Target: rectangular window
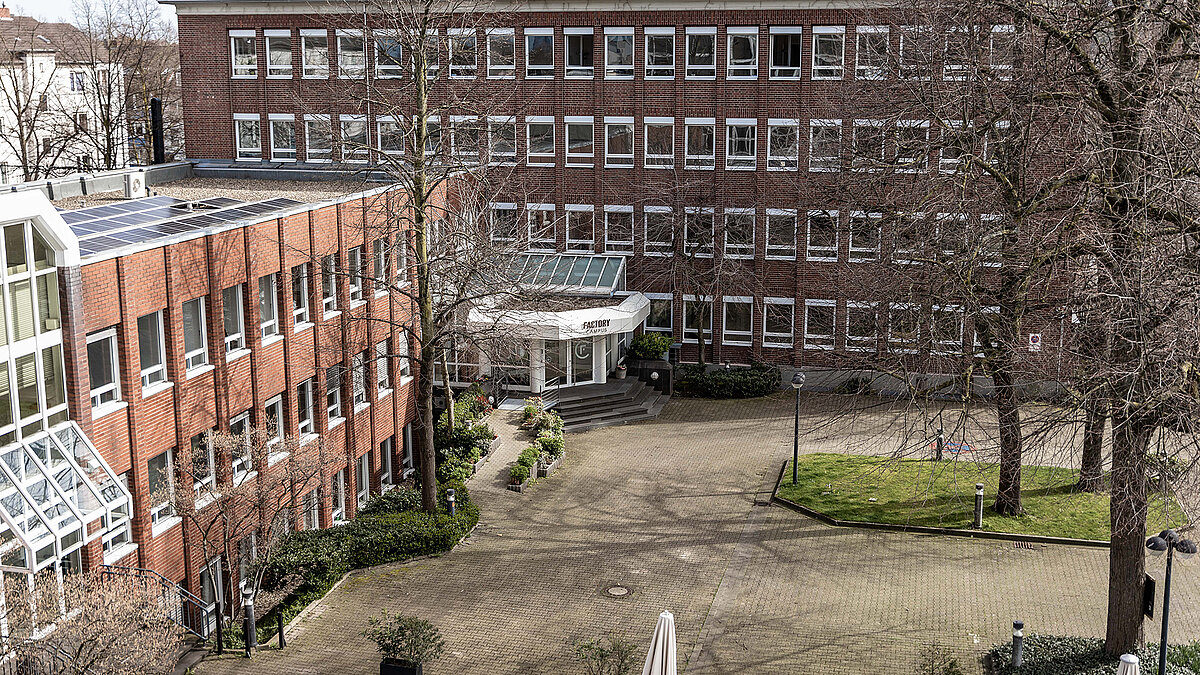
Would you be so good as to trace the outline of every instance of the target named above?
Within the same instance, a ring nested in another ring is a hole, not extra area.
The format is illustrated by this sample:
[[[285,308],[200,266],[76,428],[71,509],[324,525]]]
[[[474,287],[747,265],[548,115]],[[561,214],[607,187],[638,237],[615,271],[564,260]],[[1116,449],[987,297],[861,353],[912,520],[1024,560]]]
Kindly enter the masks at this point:
[[[645,39],[645,77],[649,80],[656,80],[675,79],[675,29],[671,27],[648,27],[644,29]]]
[[[649,313],[644,323],[644,327],[646,331],[673,333],[673,300],[671,294],[660,294],[648,293],[649,305]]]
[[[972,130],[971,124],[964,125],[963,120],[942,120],[939,166],[939,172],[949,174],[956,173],[964,167],[964,154],[971,154]]]
[[[157,523],[175,514],[173,505],[174,495],[174,478],[173,451],[169,450],[150,459],[147,464],[148,485],[151,522]]]
[[[367,351],[363,350],[352,357],[352,382],[353,405],[356,411],[362,406],[368,403],[367,392],[367,384],[369,380]]]
[[[412,423],[404,426],[402,437],[402,447],[401,462],[402,476],[407,478],[414,470],[414,447],[412,435]]]
[[[512,163],[516,161],[517,148],[516,139],[516,121],[514,117],[488,117],[488,129],[490,161],[494,163]]]
[[[365,453],[356,461],[355,474],[356,486],[357,490],[356,497],[356,507],[359,509],[363,508],[366,504],[370,494],[370,457],[369,453]]]
[[[771,346],[792,348],[794,340],[794,300],[790,298],[769,298],[764,298],[763,339],[764,346]]]
[[[684,321],[684,342],[698,342],[702,331],[705,344],[711,344],[713,319],[712,312],[712,300],[698,300],[693,296],[685,295],[683,303]]]
[[[934,64],[932,32],[929,26],[901,25],[899,29],[899,76],[904,79],[929,80]]]
[[[931,335],[933,342],[933,351],[938,354],[946,355],[961,354],[963,350],[964,324],[964,314],[961,308],[955,305],[933,305],[931,319]]]
[[[402,234],[398,237],[395,248],[396,262],[396,282],[398,286],[403,287],[409,283],[409,242],[406,234]]]
[[[692,169],[713,169],[715,165],[715,119],[709,118],[685,118],[685,168]]]
[[[239,284],[222,290],[222,303],[225,351],[227,354],[241,350],[246,347],[244,328],[243,303],[243,285]]]
[[[727,137],[727,143],[726,170],[755,170],[757,163],[757,121],[753,119],[732,119],[726,119]]]
[[[928,170],[929,141],[929,122],[916,120],[900,120],[897,124],[896,132],[897,140],[897,167],[900,172],[913,173],[920,173]]]
[[[394,435],[381,441],[379,446],[380,460],[380,481],[382,486],[391,486],[395,484],[395,477],[393,469],[395,443],[394,442]]]
[[[594,163],[594,122],[592,117],[575,117],[569,116],[565,118],[566,132],[566,165],[571,166],[579,166],[592,167]]]
[[[399,78],[405,74],[405,65],[403,59],[403,45],[400,34],[395,31],[382,30],[374,33],[375,61],[375,73],[377,78]]]
[[[235,113],[233,117],[236,146],[236,159],[253,161],[262,159],[261,121],[259,115]]]
[[[716,71],[715,53],[716,49],[716,27],[688,27],[686,31],[686,77],[690,79],[715,79]]]
[[[880,259],[881,226],[883,214],[879,212],[852,211],[849,215],[849,261],[854,262],[874,262]]]
[[[271,135],[271,156],[273,161],[288,162],[296,161],[297,154],[294,116],[273,114],[269,116]]]
[[[365,274],[364,257],[364,250],[362,246],[356,246],[349,249],[348,254],[348,275],[350,300],[352,305],[358,304],[364,302],[364,278]]]
[[[361,78],[365,75],[366,69],[365,43],[362,31],[346,30],[338,30],[336,34],[339,72],[339,77],[355,79]]]
[[[478,66],[478,60],[476,40],[476,33],[474,29],[449,29],[449,47],[450,77],[456,79],[472,79],[476,77]]]
[[[555,208],[553,204],[527,204],[526,208],[528,220],[528,239],[530,249],[542,251],[554,251],[556,247],[555,214]]]
[[[338,298],[340,285],[338,257],[335,253],[322,257],[322,295],[323,311],[326,317],[339,310]]]
[[[855,351],[876,351],[878,344],[878,310],[876,304],[872,303],[848,301],[846,305],[846,348]]]
[[[372,242],[372,285],[376,295],[387,294],[391,281],[391,250],[388,240],[380,238]]]
[[[797,214],[795,210],[775,209],[767,209],[766,255],[767,259],[777,259],[794,260],[796,255]]]
[[[427,79],[436,79],[440,68],[441,42],[440,31],[434,28],[425,35],[423,55],[425,60],[425,74]],[[414,70],[416,65],[414,61]]]
[[[341,156],[343,162],[365,163],[368,159],[370,149],[367,118],[361,116],[344,116],[339,117],[341,145]]]
[[[527,117],[527,164],[538,166],[553,166],[555,160],[554,117]]]
[[[308,264],[305,263],[291,268],[294,330],[299,330],[301,326],[307,324],[311,321],[309,309],[309,297]]]
[[[516,205],[511,203],[496,203],[491,205],[490,213],[491,239],[496,242],[516,242],[520,231]]]
[[[668,256],[674,253],[674,220],[670,207],[654,206],[645,206],[644,211],[644,227],[645,231],[644,244],[645,254],[649,256]]]
[[[95,332],[87,336],[87,351],[90,386],[91,406],[97,408],[121,400],[120,377],[116,327]]]
[[[250,411],[246,411],[230,418],[229,433],[233,436],[239,436],[245,439],[244,443],[237,444],[230,448],[231,454],[231,466],[234,485],[239,485],[253,469],[253,458],[249,439],[250,429]],[[271,412],[277,407],[280,414],[282,410],[281,398],[277,396],[268,400],[265,409],[267,416],[264,420],[264,426],[272,436],[278,433],[277,417],[271,417]],[[271,420],[275,420],[274,427]]]
[[[1015,25],[1010,24],[1006,25],[995,25],[991,27],[988,49],[988,60],[992,76],[1001,81],[1011,80],[1015,53]]]
[[[755,241],[755,213],[753,209],[737,209],[727,208],[725,212],[724,243],[724,255],[728,258],[752,259],[754,255]]]
[[[379,116],[376,122],[376,139],[377,149],[384,154],[393,155],[403,154],[405,141],[405,131],[394,117],[386,116]]]
[[[165,358],[162,316],[161,310],[138,318],[138,330],[140,365],[142,387],[146,388],[166,381],[167,377],[165,365]]]
[[[855,71],[857,79],[872,80],[881,80],[887,78],[888,61],[890,49],[890,33],[888,25],[880,26],[857,26],[856,31],[856,58]]]
[[[845,26],[812,26],[812,79],[842,79],[844,71],[844,46]]]
[[[715,228],[715,216],[712,208],[692,207],[685,210],[684,244],[684,251],[686,255],[697,257],[712,257],[714,250]]]
[[[723,300],[723,322],[722,343],[730,344],[748,345],[752,343],[753,335],[752,331],[753,323],[753,299],[749,297],[735,297],[725,296]]]
[[[526,64],[526,78],[535,78],[548,79],[554,77],[554,39],[553,28],[524,28]]]
[[[346,501],[347,479],[346,469],[343,468],[334,475],[331,485],[332,519],[334,523],[341,523],[346,521]]]
[[[800,79],[802,71],[802,27],[796,26],[771,26],[770,31],[771,59],[769,75],[771,79]]]
[[[731,27],[726,27],[727,47],[727,79],[758,79],[758,27]]]
[[[923,237],[927,236],[924,221],[926,216],[922,213],[897,213],[894,218],[892,225],[893,235],[895,240],[892,261],[898,264],[921,264],[924,253],[924,242]]]
[[[852,134],[852,170],[859,172],[878,172],[884,168],[885,158],[885,137],[883,120],[870,120],[856,119],[854,123]]]
[[[390,361],[390,340],[384,340],[377,343],[375,347],[375,369],[376,377],[377,395],[381,396],[392,388]]]
[[[633,118],[619,117],[605,117],[605,167],[632,167],[634,163],[634,131]]]
[[[270,437],[267,444],[272,445],[283,439],[286,432],[283,404],[284,392],[281,393],[267,400],[264,406],[263,424]],[[248,423],[248,412],[245,419]]]
[[[70,87],[70,91],[75,92],[83,92],[85,89],[85,73],[80,71],[73,71],[69,73]]]
[[[481,123],[478,118],[465,116],[451,116],[451,150],[453,154],[461,163],[471,165],[478,163],[480,155],[480,145]]]
[[[841,120],[815,120],[810,120],[810,147],[809,172],[836,172],[841,170]]]
[[[205,495],[205,491],[212,488],[215,483],[215,453],[214,448],[208,437],[208,432],[203,432],[190,437],[190,448],[191,472],[194,483],[193,486],[198,500]]]
[[[326,404],[330,427],[341,421],[343,417],[341,403],[341,390],[343,370],[339,363],[328,368],[325,373],[326,395]]]
[[[784,171],[794,171],[798,169],[799,142],[799,121],[792,119],[770,119],[768,123],[768,149],[767,160],[768,170]]]
[[[633,253],[634,249],[633,234],[633,207],[613,206],[605,206],[605,253]]]
[[[605,79],[632,79],[634,72],[634,32],[632,28],[605,28]]]
[[[320,529],[320,518],[321,506],[317,488],[315,488],[303,495],[302,500],[303,526],[305,530],[313,530]]]
[[[265,339],[279,334],[277,287],[277,275],[273,273],[259,278],[258,282],[259,290],[259,304],[260,336]]]
[[[229,30],[231,48],[232,78],[257,78],[258,68],[256,45],[256,34],[254,30]]]
[[[566,224],[566,251],[571,252],[594,252],[595,248],[594,217],[594,207],[590,205],[579,205],[567,204],[565,208]]]
[[[839,211],[815,210],[808,212],[807,221],[807,235],[806,258],[811,261],[836,262],[838,258],[838,229]]]
[[[330,117],[326,115],[305,115],[305,126],[306,158],[308,162],[330,162],[332,158],[332,127]]]
[[[650,168],[672,168],[674,164],[674,118],[647,117],[645,121],[645,167]]]
[[[298,420],[297,431],[300,438],[314,433],[313,409],[313,391],[315,384],[315,378],[304,381],[297,386],[297,416]]]
[[[945,38],[943,56],[943,79],[949,81],[959,81],[969,79],[969,70],[976,59],[971,53],[978,50],[978,31],[976,27],[960,26],[948,26]]]
[[[940,213],[935,216],[932,238],[939,246],[943,255],[949,257],[963,255],[967,252],[968,224],[968,216],[963,213]]]
[[[510,79],[514,77],[515,65],[515,41],[514,28],[502,28],[487,30],[488,78]]]
[[[401,385],[405,384],[412,376],[412,372],[410,358],[407,333],[402,331],[397,334],[396,341],[397,341],[396,360],[395,364]]]
[[[272,29],[266,29],[264,33],[267,55],[267,78],[292,78],[292,55],[291,32],[287,29],[280,30]]]
[[[911,353],[916,351],[919,345],[921,336],[920,307],[912,304],[898,303],[892,303],[888,310],[888,339],[889,349],[901,353]]]
[[[805,310],[804,349],[831,350],[834,346],[834,337],[836,321],[836,300],[806,299],[805,304]]]
[[[329,74],[329,41],[327,29],[300,29],[303,72],[303,78],[327,78]]]
[[[590,79],[594,77],[594,33],[592,28],[580,28],[568,27],[563,29],[565,41],[566,61],[565,78],[575,78]]]

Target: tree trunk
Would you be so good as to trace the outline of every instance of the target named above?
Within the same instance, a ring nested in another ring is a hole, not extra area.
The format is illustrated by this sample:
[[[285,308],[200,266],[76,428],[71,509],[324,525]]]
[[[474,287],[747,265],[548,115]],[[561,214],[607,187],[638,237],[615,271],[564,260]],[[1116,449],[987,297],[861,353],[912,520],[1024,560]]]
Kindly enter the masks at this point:
[[[1000,452],[999,481],[996,500],[992,508],[998,513],[1004,515],[1019,515],[1023,513],[1021,501],[1022,437],[1019,406],[1014,378],[1006,361],[993,371],[993,379],[996,391],[996,404],[998,420]]]
[[[429,513],[437,513],[437,503],[436,456],[434,446],[434,431],[435,427],[433,414],[434,368],[433,357],[428,359],[422,358],[421,371],[418,378],[417,401],[417,416],[420,421],[419,433],[418,456],[420,461],[422,508]],[[428,350],[422,349],[423,354]]]
[[[444,387],[444,393],[446,401],[446,408],[448,419],[448,431],[455,429],[456,425],[453,393],[450,382],[448,368],[448,361],[447,350],[442,349],[442,357],[440,362]]]
[[[1108,413],[1107,399],[1093,393],[1085,404],[1085,420],[1080,477],[1077,487],[1082,492],[1100,492],[1104,489],[1103,472],[1103,439]]]
[[[1105,651],[1114,656],[1134,651],[1143,641],[1143,617],[1142,608],[1145,562],[1145,548],[1147,509],[1146,456],[1153,427],[1134,418],[1113,416],[1112,464],[1110,496],[1110,523],[1111,527],[1108,614]]]

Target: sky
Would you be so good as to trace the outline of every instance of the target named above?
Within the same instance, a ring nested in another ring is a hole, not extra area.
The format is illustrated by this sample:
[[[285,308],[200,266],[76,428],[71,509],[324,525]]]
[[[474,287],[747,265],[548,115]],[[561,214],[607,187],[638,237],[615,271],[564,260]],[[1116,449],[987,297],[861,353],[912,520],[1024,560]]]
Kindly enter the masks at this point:
[[[71,21],[73,0],[20,0],[16,2],[8,0],[6,4],[14,15],[32,16],[43,21]],[[173,21],[175,14],[174,6],[164,4],[159,6],[164,18],[169,18]]]

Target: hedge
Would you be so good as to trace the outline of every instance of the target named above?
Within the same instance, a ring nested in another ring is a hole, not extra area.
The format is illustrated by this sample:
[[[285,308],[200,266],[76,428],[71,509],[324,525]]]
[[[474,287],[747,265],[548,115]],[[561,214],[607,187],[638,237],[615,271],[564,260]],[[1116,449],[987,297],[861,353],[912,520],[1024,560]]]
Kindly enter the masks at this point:
[[[1113,675],[1119,664],[1119,659],[1105,654],[1103,639],[1030,634],[1024,640],[1022,668],[1011,668],[1011,643],[1004,643],[993,648],[988,655],[993,672],[999,675]],[[1200,642],[1189,645],[1169,645],[1166,672],[1170,675],[1200,675]],[[1155,673],[1158,665],[1158,646],[1153,643],[1132,653],[1139,657],[1142,673]]]
[[[486,397],[480,390],[473,386],[456,399],[454,405],[455,422],[454,428],[450,429],[448,412],[443,412],[435,427],[434,440],[438,482],[442,483],[453,481],[464,482],[471,476],[472,467],[488,450],[495,435],[489,425],[477,421],[490,410]]]
[[[657,332],[649,332],[636,336],[630,341],[628,352],[631,357],[639,359],[656,360],[661,359],[673,343],[672,337],[668,334]]]
[[[753,398],[767,395],[779,390],[782,375],[777,367],[763,364],[756,364],[743,368],[718,368],[708,371],[706,366],[702,364],[679,365],[675,382],[675,393],[687,396],[720,399]]]

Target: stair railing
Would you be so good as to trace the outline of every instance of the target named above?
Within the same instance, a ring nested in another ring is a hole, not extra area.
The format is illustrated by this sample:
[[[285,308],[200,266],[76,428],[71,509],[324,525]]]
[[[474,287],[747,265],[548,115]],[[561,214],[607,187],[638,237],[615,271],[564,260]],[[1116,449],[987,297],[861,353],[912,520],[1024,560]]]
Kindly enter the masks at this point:
[[[142,589],[149,594],[156,595],[159,602],[166,609],[170,619],[189,633],[203,640],[207,640],[214,624],[215,610],[191,592],[153,570],[142,568],[108,565],[99,565],[102,580],[109,577],[120,578],[131,578],[141,585]]]

